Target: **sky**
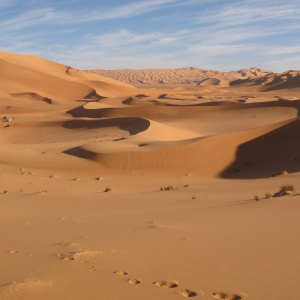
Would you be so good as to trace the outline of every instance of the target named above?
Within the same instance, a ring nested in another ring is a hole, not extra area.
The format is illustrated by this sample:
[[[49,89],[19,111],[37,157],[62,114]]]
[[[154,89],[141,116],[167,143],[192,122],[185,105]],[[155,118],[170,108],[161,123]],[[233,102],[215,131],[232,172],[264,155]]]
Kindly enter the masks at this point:
[[[143,0],[0,0],[0,51],[37,55],[79,69],[146,69],[151,68],[170,69],[189,67],[195,67],[208,70],[232,71],[244,68],[257,67],[275,72],[300,69],[300,0]]]

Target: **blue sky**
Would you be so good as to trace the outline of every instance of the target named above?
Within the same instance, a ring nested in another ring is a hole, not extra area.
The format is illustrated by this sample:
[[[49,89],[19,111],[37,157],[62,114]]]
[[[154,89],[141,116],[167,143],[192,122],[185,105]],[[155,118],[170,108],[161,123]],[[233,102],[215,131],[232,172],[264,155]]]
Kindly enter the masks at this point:
[[[110,0],[0,0],[0,50],[9,52],[38,55],[51,60],[80,69],[108,69],[131,68],[137,69],[154,68],[171,68],[194,67],[226,71],[237,70],[243,68],[258,67],[279,73],[291,69],[300,70],[300,0],[150,0],[146,1]]]

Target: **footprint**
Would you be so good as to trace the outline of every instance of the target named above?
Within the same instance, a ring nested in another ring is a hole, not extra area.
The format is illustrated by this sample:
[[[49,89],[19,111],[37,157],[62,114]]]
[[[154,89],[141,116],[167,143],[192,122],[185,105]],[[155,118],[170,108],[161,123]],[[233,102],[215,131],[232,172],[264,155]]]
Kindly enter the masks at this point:
[[[64,256],[60,258],[62,259],[61,260],[69,261],[74,260],[74,257],[70,256]]]
[[[139,279],[130,279],[129,278],[128,283],[133,284],[137,284],[141,283],[141,280]]]
[[[34,254],[32,253],[26,253],[27,256],[34,256]]]
[[[213,296],[218,299],[231,300],[239,300],[248,297],[248,295],[243,293],[231,292],[217,292],[213,293]]]
[[[25,172],[21,173],[21,175],[34,175],[34,173],[30,172]]]
[[[124,271],[114,271],[113,273],[117,275],[125,275],[130,274],[128,272]]]
[[[163,287],[168,288],[173,288],[177,287],[179,283],[176,281],[167,281],[159,280],[161,281],[157,281],[153,282],[154,285]]]
[[[87,261],[80,261],[80,263],[89,264],[95,264],[93,262]]]
[[[192,291],[188,289],[182,289],[180,292],[181,295],[185,297],[193,297],[197,296],[197,293],[194,291]]]
[[[167,225],[153,225],[149,226],[149,228],[173,228],[171,226]]]
[[[83,259],[86,257],[92,256],[93,255],[97,255],[103,253],[100,251],[83,251],[79,249],[79,250],[62,254],[54,254],[54,256],[62,257],[59,259],[64,260],[72,260],[80,258]]]
[[[96,271],[98,269],[93,266],[92,265],[89,269],[89,270],[94,271]]]
[[[15,250],[9,250],[11,251],[7,251],[7,253],[13,254],[17,254],[19,252]]]
[[[45,191],[39,191],[35,194],[47,194],[48,193],[47,190],[43,190]]]
[[[53,244],[55,245],[64,246],[68,246],[76,244],[72,242],[61,242],[59,243]]]

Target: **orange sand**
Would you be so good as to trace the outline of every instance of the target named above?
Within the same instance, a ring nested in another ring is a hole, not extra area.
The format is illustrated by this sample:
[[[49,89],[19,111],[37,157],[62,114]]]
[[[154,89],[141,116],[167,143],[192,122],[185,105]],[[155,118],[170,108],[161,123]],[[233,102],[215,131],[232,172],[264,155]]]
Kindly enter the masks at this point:
[[[0,226],[1,230],[0,257],[0,300],[80,300],[84,299],[161,300],[182,299],[189,296],[198,299],[298,299],[299,257],[300,161],[299,76],[297,71],[280,74],[269,74],[238,81],[228,80],[227,86],[218,84],[213,80],[198,86],[137,88],[122,82],[74,69],[31,55],[22,55],[0,52],[0,107],[1,115],[0,138]],[[294,185],[295,193],[266,199],[265,194],[274,195],[282,185]],[[4,116],[12,118],[12,122],[5,122]],[[272,177],[284,170],[288,173]]]

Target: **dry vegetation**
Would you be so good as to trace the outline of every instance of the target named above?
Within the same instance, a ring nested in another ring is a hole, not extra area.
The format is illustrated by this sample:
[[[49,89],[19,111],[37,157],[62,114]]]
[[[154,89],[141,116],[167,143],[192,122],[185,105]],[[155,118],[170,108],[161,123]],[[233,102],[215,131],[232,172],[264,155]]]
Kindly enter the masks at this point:
[[[165,187],[161,187],[160,190],[171,190],[174,188],[172,186],[169,186]]]
[[[272,198],[272,195],[270,193],[266,193],[265,196],[266,199]]]
[[[294,186],[292,185],[285,185],[281,186],[281,187],[278,193],[274,194],[275,198],[277,196],[282,196],[294,193]]]
[[[283,196],[288,195],[294,193],[294,189],[295,190],[293,185],[282,185],[277,193],[273,194],[273,195],[269,193],[265,193],[265,199],[269,199],[270,198]],[[255,195],[254,198],[257,202],[258,201],[261,199],[258,195]]]

